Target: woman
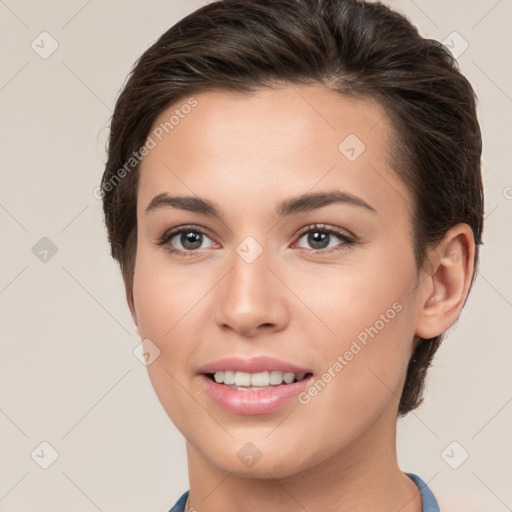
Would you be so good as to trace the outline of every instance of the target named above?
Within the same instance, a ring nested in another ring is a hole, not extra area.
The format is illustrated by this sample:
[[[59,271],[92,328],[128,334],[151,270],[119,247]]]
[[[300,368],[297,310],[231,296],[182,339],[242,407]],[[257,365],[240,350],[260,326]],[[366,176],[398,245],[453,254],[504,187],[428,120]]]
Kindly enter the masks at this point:
[[[480,169],[481,141],[473,90],[446,49],[435,41],[423,39],[406,18],[382,5],[351,0],[222,0],[198,9],[170,29],[140,57],[118,99],[112,120],[107,163],[102,183],[105,218],[113,255],[121,265],[128,304],[144,344],[150,379],[164,408],[187,442],[190,487],[171,511],[266,510],[437,511],[437,500],[420,476],[401,471],[396,460],[396,420],[420,405],[426,372],[446,330],[456,321],[473,283],[483,225],[483,195]]]

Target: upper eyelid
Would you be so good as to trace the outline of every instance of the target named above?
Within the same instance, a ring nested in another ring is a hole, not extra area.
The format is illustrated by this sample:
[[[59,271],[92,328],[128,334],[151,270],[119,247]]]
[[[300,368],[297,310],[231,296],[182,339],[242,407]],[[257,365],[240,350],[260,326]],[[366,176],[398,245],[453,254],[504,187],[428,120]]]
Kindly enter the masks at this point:
[[[314,230],[330,232],[330,234],[334,234],[355,240],[356,236],[352,233],[346,229],[322,223],[317,223],[310,225],[300,229],[295,236],[303,236],[304,234]]]
[[[173,228],[167,230],[158,238],[157,243],[161,245],[168,242],[173,237],[187,231],[200,233],[205,235],[212,239],[207,229],[200,226],[194,225],[184,225],[180,226]]]

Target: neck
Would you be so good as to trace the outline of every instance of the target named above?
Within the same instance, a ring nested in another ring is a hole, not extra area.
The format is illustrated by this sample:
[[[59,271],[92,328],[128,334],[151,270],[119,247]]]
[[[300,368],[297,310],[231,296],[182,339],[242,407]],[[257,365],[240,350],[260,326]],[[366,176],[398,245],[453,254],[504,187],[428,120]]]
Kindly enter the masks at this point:
[[[220,468],[206,459],[191,445],[187,443],[190,489],[188,506],[202,512],[249,512],[255,510],[264,510],[268,512],[294,512],[299,509],[344,512],[360,512],[370,510],[399,510],[403,512],[421,512],[421,498],[417,487],[398,467],[396,455],[396,417],[391,420],[381,417],[371,428],[349,444],[311,467],[282,478],[271,478],[272,469],[267,470],[268,477],[252,478],[238,475],[228,468]],[[382,425],[393,425],[393,428],[383,429]]]

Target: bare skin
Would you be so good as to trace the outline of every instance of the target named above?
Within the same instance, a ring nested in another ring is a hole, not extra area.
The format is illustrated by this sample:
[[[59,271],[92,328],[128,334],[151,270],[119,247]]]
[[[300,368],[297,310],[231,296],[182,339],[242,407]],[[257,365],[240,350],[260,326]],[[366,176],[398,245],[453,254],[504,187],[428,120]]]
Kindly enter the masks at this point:
[[[360,511],[421,512],[421,500],[417,487],[398,467],[395,441],[398,404],[415,335],[428,339],[442,333],[455,321],[463,305],[473,270],[474,243],[470,227],[463,223],[451,229],[440,244],[429,252],[429,266],[420,270],[416,269],[411,234],[412,197],[391,167],[387,151],[392,130],[382,108],[374,101],[346,99],[318,85],[265,90],[244,98],[213,90],[195,95],[198,104],[150,152],[141,164],[138,194],[138,240],[133,290],[127,290],[127,299],[141,337],[155,343],[162,353],[148,368],[150,379],[165,411],[187,440],[191,506],[200,512],[226,511]],[[365,329],[374,325],[394,304],[401,306],[372,339],[306,404],[293,399],[284,407],[269,414],[239,415],[220,408],[204,390],[198,373],[200,366],[225,356],[269,355],[310,369],[315,377],[321,377]],[[290,197],[335,190],[356,196],[373,208],[339,202],[279,218],[275,205]],[[214,202],[225,216],[217,218],[164,205],[145,212],[154,197],[164,193],[174,196],[195,196]],[[161,246],[157,243],[169,229],[187,224],[205,232],[197,249],[178,233]],[[351,133],[366,145],[364,151],[352,161],[337,147]],[[235,250],[250,235],[264,251],[249,264]],[[355,242],[350,244],[336,234],[326,235],[324,249],[313,237],[315,223],[334,228]],[[250,468],[236,454],[250,441],[262,457]],[[162,113],[155,125],[168,120],[178,103]],[[298,234],[310,225],[311,231]]]

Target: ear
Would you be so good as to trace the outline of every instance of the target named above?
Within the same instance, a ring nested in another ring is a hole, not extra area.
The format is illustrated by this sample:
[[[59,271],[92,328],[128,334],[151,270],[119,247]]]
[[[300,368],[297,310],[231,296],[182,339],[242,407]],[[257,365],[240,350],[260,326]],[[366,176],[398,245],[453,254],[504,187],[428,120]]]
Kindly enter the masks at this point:
[[[416,321],[416,335],[425,339],[433,338],[443,333],[455,322],[461,311],[468,294],[474,270],[474,260],[475,246],[473,232],[468,224],[458,224],[448,231],[440,243],[430,250],[427,256],[430,262],[428,273],[423,275],[418,296],[420,300],[418,305],[420,309]]]

